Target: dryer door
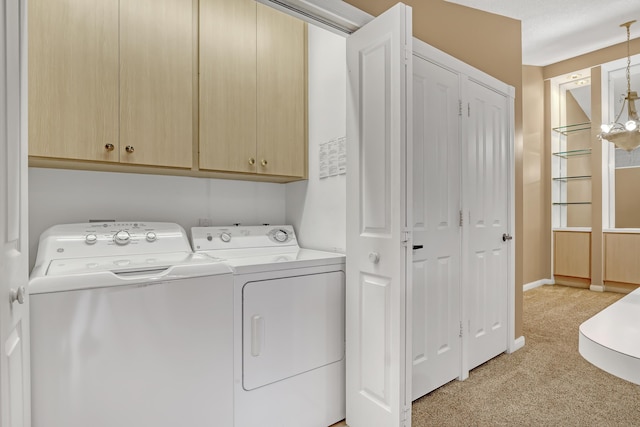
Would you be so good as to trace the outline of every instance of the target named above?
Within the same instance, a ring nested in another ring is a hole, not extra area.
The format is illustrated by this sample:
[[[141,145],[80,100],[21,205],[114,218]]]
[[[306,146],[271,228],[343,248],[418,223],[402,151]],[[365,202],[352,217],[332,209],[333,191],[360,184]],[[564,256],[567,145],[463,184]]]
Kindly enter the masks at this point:
[[[344,320],[344,288],[345,278],[342,271],[249,282],[243,288],[243,389],[251,390],[342,360],[344,356],[345,325]]]

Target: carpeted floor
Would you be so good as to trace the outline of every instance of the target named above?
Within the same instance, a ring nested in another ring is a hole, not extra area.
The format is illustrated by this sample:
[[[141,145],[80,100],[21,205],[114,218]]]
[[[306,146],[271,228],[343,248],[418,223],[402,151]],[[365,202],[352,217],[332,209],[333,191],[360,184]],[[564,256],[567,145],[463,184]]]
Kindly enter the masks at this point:
[[[625,295],[612,293],[601,293],[561,286],[543,286],[524,293],[523,331],[526,341],[525,347],[512,354],[503,354],[474,369],[467,380],[451,382],[413,403],[413,427],[437,426],[640,426],[640,387],[601,371],[583,359],[578,352],[578,328],[581,323]]]

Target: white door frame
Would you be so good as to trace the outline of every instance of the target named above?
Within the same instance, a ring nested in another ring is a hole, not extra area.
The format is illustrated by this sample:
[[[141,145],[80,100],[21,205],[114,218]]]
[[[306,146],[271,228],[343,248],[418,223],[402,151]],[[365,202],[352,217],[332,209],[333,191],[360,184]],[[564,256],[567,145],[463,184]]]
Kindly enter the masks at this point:
[[[509,152],[508,177],[508,232],[513,238],[508,245],[508,275],[507,314],[508,318],[507,333],[507,352],[511,353],[524,346],[524,337],[515,338],[515,249],[517,236],[515,236],[515,156],[514,141],[515,135],[514,131],[515,111],[515,88],[430,45],[414,37],[413,46],[414,54],[460,75],[461,80],[468,79],[477,83],[506,97],[508,103],[509,139],[508,148]],[[469,369],[466,362],[467,358],[465,353],[467,346],[463,344],[462,370],[461,379],[466,379],[469,373]],[[462,313],[467,313],[468,309],[462,301]],[[468,94],[462,93],[462,98],[466,98]],[[461,135],[465,134],[466,130],[461,129]],[[463,227],[463,236],[466,231]]]
[[[0,282],[0,340],[2,347],[0,362],[0,427],[27,427],[31,426],[29,344],[28,250],[28,193],[27,116],[28,108],[27,85],[27,0],[4,0],[0,9],[0,127],[1,131],[0,140],[0,165]]]

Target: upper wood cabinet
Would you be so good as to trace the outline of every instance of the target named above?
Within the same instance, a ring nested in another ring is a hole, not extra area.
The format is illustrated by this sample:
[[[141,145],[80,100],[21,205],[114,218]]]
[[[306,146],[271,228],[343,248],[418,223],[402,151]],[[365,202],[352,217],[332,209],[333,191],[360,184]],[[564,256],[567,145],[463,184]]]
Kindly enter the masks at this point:
[[[305,177],[307,152],[306,145],[306,48],[305,25],[302,21],[259,3],[257,9],[257,154],[259,173]]]
[[[119,65],[118,3],[111,0],[30,0],[28,4],[29,24],[29,69],[28,73],[29,91],[28,111],[29,117],[29,155],[36,156],[101,161],[118,161],[118,125],[119,97],[118,93]]]
[[[200,74],[199,85],[200,89],[199,130],[200,149],[199,166],[204,169],[256,173],[256,0],[201,0],[199,17],[200,21]]]
[[[29,8],[29,152],[31,156],[192,168],[193,122],[194,0],[125,0],[118,2],[110,0],[30,0]]]
[[[306,76],[306,23],[251,0],[29,0],[29,154],[32,165],[89,169],[215,176],[283,182],[307,178]]]
[[[193,116],[194,0],[122,0],[120,4],[120,161],[125,163],[188,168],[192,167],[193,139]]]
[[[307,151],[306,122],[306,31],[304,22],[251,0],[200,0],[200,150],[199,165],[201,169],[253,173],[278,176],[305,177]]]

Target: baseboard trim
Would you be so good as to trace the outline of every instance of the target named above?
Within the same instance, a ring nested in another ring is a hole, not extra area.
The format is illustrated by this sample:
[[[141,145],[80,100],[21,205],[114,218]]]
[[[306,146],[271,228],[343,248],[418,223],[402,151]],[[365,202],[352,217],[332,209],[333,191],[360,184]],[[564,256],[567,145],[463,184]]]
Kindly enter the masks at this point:
[[[600,292],[604,292],[605,290],[605,286],[603,285],[595,285],[591,284],[589,288],[591,291]]]
[[[520,336],[520,337],[514,340],[512,344],[510,349],[508,349],[508,353],[512,353],[524,347],[525,345],[525,338],[524,336]]]
[[[544,285],[552,285],[555,283],[553,279],[541,279],[537,281],[536,281],[523,285],[523,291],[527,291],[541,286]]]

